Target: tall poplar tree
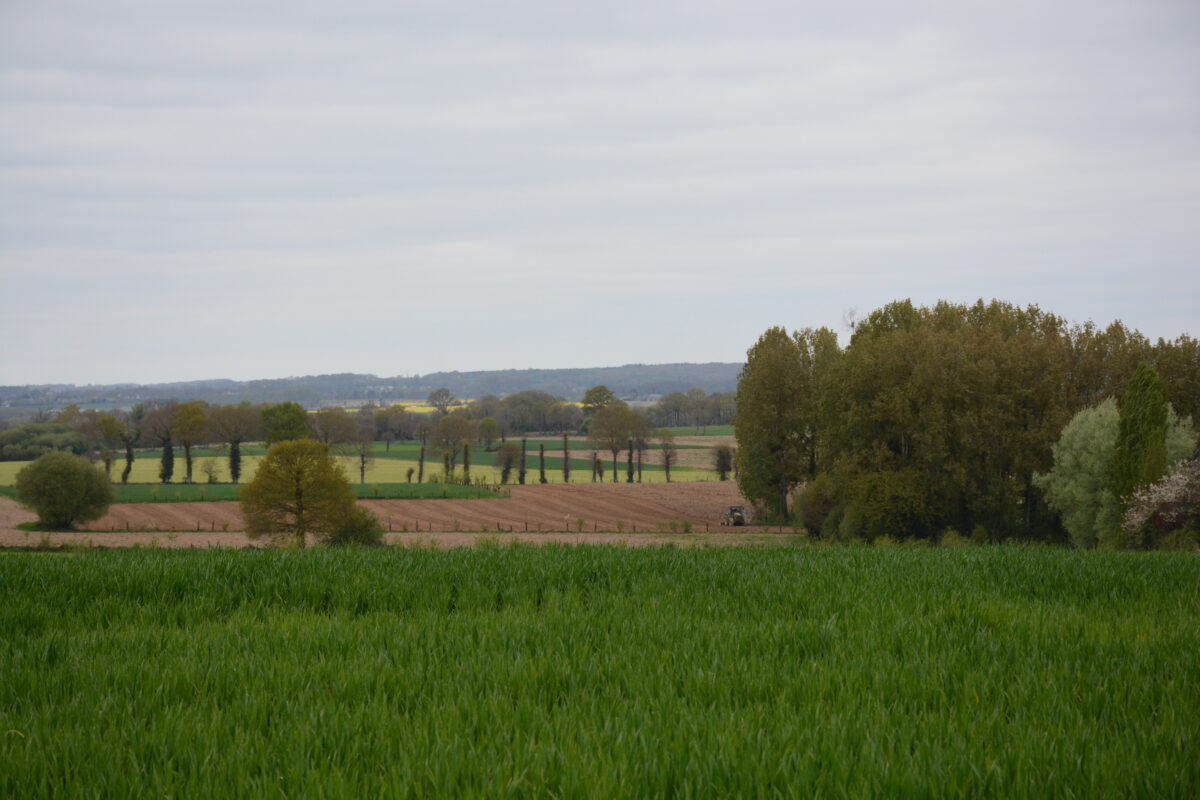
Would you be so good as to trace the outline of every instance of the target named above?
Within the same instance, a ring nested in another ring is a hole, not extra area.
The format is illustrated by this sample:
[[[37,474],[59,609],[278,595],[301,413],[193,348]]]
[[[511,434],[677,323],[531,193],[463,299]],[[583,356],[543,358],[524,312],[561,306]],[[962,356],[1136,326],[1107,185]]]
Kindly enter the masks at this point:
[[[1143,363],[1137,367],[1118,404],[1119,416],[1117,437],[1113,459],[1114,493],[1124,507],[1135,490],[1159,480],[1166,472],[1167,464],[1166,441],[1168,422],[1168,406],[1165,388],[1153,368]]]
[[[782,519],[789,517],[788,495],[805,475],[806,462],[805,432],[809,423],[804,414],[806,405],[812,403],[812,390],[801,362],[801,350],[783,327],[772,327],[747,351],[747,361],[739,376],[735,428],[738,445],[739,474],[738,483],[743,495],[753,501],[764,503],[772,514]]]

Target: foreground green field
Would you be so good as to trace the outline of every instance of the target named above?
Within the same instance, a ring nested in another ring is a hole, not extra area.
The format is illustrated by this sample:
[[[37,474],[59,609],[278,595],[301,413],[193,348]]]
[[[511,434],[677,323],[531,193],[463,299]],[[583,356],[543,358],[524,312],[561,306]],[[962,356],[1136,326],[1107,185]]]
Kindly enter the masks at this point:
[[[755,796],[1195,797],[1200,783],[1200,561],[1193,556],[999,548],[946,550],[837,548],[676,550],[569,547],[509,549],[261,552],[111,551],[0,554],[0,641],[0,795],[8,797],[412,796],[703,797]]]

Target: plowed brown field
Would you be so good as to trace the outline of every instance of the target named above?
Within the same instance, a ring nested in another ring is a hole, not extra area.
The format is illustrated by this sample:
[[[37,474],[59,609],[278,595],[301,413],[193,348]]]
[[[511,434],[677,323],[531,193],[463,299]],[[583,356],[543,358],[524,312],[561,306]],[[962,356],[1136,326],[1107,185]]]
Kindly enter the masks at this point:
[[[532,541],[619,541],[629,544],[654,544],[667,542],[744,543],[772,540],[777,536],[756,528],[721,529],[720,518],[727,505],[744,503],[734,482],[663,484],[590,484],[513,486],[510,498],[461,500],[390,500],[364,501],[393,532],[388,539],[394,543],[445,546],[472,544],[482,533],[503,540],[517,538]],[[227,502],[122,504],[112,506],[108,514],[77,533],[49,534],[50,542],[89,540],[94,545],[117,546],[154,543],[165,546],[252,546],[241,531],[242,522],[237,503]],[[18,523],[36,519],[10,500],[0,498],[0,545],[34,544],[42,536],[15,529]],[[692,535],[682,534],[684,520],[692,524]]]

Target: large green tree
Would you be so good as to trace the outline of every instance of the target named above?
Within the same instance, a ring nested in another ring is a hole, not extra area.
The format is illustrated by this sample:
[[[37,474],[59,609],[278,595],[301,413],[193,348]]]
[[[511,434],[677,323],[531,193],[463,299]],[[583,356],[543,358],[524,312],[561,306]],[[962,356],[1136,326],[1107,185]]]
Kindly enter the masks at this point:
[[[1064,321],[1033,307],[1023,309],[997,302],[968,306],[946,303],[923,309],[903,300],[875,311],[859,324],[824,390],[825,462],[835,503],[830,519],[842,536],[934,537],[947,526],[969,531],[981,527],[994,538],[1053,534],[1056,519],[1042,509],[1032,474],[1051,468],[1050,447],[1075,407],[1070,391],[1070,341]]]
[[[808,414],[815,406],[815,387],[803,362],[801,349],[784,328],[774,327],[766,331],[747,352],[747,361],[740,374],[737,390],[735,428],[737,440],[738,483],[742,493],[748,500],[764,503],[772,515],[785,520],[789,517],[788,497],[791,491],[807,474],[808,432],[814,421]]]
[[[52,452],[41,456],[20,470],[16,477],[16,497],[19,502],[35,511],[42,523],[54,527],[68,528],[76,522],[89,521],[102,517],[113,500],[113,491],[109,479],[85,458],[64,452]]]
[[[1110,397],[1094,407],[1078,412],[1067,425],[1053,448],[1054,467],[1050,472],[1036,475],[1035,481],[1045,494],[1049,505],[1059,513],[1072,542],[1076,547],[1085,548],[1116,544],[1119,527],[1119,515],[1117,499],[1113,491],[1113,454],[1118,424],[1117,402]]]
[[[288,542],[303,548],[309,535],[322,539],[332,536],[349,517],[355,506],[355,496],[352,487],[326,444],[310,440],[289,440],[272,445],[260,463],[253,479],[241,489],[239,497],[247,535],[253,539],[268,537],[278,542]]]

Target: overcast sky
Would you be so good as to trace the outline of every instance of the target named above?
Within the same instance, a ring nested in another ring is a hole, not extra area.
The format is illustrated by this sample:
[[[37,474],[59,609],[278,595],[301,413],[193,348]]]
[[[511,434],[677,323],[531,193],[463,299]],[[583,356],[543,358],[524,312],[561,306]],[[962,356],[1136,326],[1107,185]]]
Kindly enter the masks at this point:
[[[335,372],[410,374],[435,371],[739,360],[768,325],[836,327],[893,299],[1031,302],[1074,321],[1121,319],[1152,337],[1200,334],[1200,6],[1193,0],[865,2],[416,2],[0,0],[0,384],[148,382],[224,377],[241,379]]]

